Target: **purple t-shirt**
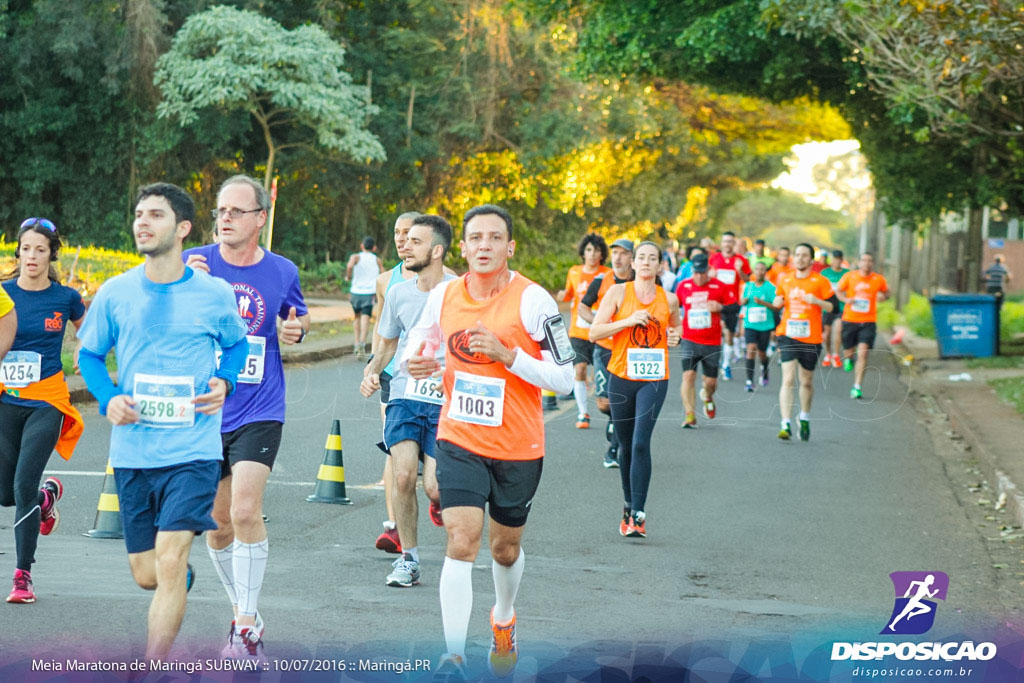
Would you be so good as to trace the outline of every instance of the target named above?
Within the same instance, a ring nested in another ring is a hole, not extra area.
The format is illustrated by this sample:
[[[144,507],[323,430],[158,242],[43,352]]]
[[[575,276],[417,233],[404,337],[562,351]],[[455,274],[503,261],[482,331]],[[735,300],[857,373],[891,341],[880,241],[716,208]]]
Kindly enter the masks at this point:
[[[286,319],[290,308],[295,307],[297,316],[305,315],[308,311],[301,292],[297,267],[286,258],[265,250],[263,258],[256,264],[249,266],[235,266],[223,261],[217,244],[187,249],[183,254],[185,261],[192,254],[203,255],[212,275],[224,279],[232,286],[240,314],[247,327],[247,334],[250,338],[250,353],[236,389],[225,403],[221,429],[222,433],[233,431],[246,424],[259,421],[285,422],[285,390],[284,375],[277,332],[277,318]],[[259,343],[253,343],[253,337],[263,338],[263,349]]]

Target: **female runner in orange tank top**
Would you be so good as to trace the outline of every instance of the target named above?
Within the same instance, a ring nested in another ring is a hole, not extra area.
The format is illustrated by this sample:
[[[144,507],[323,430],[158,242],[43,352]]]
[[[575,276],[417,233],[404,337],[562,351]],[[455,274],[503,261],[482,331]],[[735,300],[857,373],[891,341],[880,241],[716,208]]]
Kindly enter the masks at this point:
[[[620,471],[625,502],[619,531],[623,536],[646,537],[645,506],[652,471],[650,446],[652,433],[667,393],[669,373],[667,347],[679,345],[681,326],[678,299],[668,295],[656,282],[663,254],[657,244],[645,240],[634,251],[633,264],[636,280],[612,286],[603,298],[590,330],[590,340],[612,337],[612,356],[608,366],[610,374],[608,390],[613,424],[620,443]]]

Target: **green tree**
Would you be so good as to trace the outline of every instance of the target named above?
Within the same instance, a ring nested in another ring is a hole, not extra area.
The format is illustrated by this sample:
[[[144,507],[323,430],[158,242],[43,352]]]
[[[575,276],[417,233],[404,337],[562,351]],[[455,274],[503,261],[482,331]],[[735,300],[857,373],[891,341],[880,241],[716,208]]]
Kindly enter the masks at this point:
[[[245,111],[257,122],[267,148],[264,184],[269,187],[278,153],[288,148],[315,144],[364,162],[383,159],[385,154],[378,138],[366,129],[366,119],[379,110],[368,101],[366,87],[354,85],[351,76],[343,70],[345,50],[318,26],[304,25],[289,31],[275,21],[249,11],[220,6],[191,16],[174,38],[170,50],[157,61],[154,81],[164,96],[156,110],[158,117],[176,119],[183,126],[196,122],[200,110],[214,108],[223,112]]]

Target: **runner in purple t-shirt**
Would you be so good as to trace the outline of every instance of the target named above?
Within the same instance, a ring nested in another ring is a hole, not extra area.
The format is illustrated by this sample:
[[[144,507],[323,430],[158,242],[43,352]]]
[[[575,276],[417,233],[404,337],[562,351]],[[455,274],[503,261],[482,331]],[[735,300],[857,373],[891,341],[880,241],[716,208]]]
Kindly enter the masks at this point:
[[[215,216],[220,243],[186,250],[186,264],[226,280],[232,285],[242,320],[248,325],[249,353],[234,394],[225,402],[221,434],[223,450],[222,476],[212,514],[219,527],[207,535],[208,552],[233,604],[234,615],[223,657],[263,660],[263,621],[256,608],[268,556],[267,530],[262,518],[263,492],[280,445],[285,412],[285,388],[277,322],[281,318],[280,341],[288,345],[301,342],[309,328],[309,316],[300,287],[297,267],[289,260],[259,247],[259,236],[269,214],[270,198],[263,186],[247,175],[229,177],[220,188]]]

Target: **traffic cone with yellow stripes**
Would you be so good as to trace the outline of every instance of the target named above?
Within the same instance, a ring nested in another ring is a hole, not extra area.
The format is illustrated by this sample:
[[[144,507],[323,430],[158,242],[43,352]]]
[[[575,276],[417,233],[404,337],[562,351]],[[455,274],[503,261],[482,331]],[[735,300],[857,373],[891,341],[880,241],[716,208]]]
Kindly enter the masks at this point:
[[[542,407],[544,411],[557,410],[558,406],[557,401],[557,396],[555,392],[546,390],[542,390]]]
[[[351,505],[352,501],[346,497],[345,481],[340,428],[340,420],[335,419],[326,443],[324,459],[319,469],[314,493],[306,498],[307,502],[315,502]]]
[[[108,460],[93,529],[83,534],[87,537],[105,539],[123,539],[123,530],[121,518],[119,512],[119,502],[113,470]]]

